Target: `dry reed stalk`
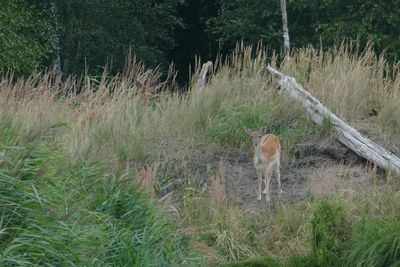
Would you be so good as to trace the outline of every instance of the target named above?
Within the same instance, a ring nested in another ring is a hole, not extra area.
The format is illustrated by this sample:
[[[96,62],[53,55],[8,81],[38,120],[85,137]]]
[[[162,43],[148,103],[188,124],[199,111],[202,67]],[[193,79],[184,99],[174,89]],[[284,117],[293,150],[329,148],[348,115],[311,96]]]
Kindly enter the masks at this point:
[[[209,187],[209,196],[213,204],[218,207],[224,206],[226,203],[227,195],[226,195],[225,174],[225,168],[223,160],[221,160],[218,164],[218,168],[216,173],[211,179]]]
[[[141,169],[138,173],[139,183],[143,190],[150,193],[150,196],[153,200],[156,196],[156,193],[158,185],[156,175],[157,177],[157,172],[160,165],[158,160],[151,165],[147,165]]]

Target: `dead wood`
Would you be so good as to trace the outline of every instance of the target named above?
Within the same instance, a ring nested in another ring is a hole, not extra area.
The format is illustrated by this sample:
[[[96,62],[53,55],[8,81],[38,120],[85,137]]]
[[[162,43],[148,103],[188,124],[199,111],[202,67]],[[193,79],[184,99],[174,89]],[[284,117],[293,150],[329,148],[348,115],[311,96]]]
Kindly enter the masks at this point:
[[[308,92],[292,77],[283,74],[270,66],[266,68],[273,74],[279,78],[278,82],[282,91],[287,93],[291,97],[302,103],[305,108],[310,119],[317,124],[322,125],[324,118],[328,119],[335,131],[336,138],[342,143],[361,157],[371,162],[388,171],[393,171],[398,175],[400,175],[400,160],[397,156],[383,148],[363,135],[355,129],[347,124],[341,119],[324,106],[313,96]]]

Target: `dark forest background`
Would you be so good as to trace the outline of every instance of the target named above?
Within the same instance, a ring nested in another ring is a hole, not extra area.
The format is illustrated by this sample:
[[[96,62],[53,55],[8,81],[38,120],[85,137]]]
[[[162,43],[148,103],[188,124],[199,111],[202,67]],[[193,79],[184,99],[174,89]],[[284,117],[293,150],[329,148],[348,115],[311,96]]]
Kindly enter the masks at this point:
[[[280,0],[85,0],[61,0],[57,1],[35,0],[1,0],[0,11],[0,72],[5,72],[11,69],[16,75],[29,75],[35,69],[43,69],[59,62],[63,75],[87,73],[94,75],[102,73],[107,63],[111,73],[116,73],[123,68],[126,56],[130,51],[148,67],[160,66],[161,70],[166,70],[172,61],[179,73],[178,80],[182,83],[187,82],[189,66],[194,64],[195,56],[200,56],[202,60],[214,60],[217,54],[225,55],[233,49],[238,41],[255,45],[260,41],[270,49],[281,51],[282,43]],[[378,54],[385,50],[388,61],[394,62],[399,59],[400,47],[400,0],[287,0],[288,22],[292,48],[304,47],[310,44],[317,48],[328,48],[344,40],[356,40],[361,51],[369,40]]]

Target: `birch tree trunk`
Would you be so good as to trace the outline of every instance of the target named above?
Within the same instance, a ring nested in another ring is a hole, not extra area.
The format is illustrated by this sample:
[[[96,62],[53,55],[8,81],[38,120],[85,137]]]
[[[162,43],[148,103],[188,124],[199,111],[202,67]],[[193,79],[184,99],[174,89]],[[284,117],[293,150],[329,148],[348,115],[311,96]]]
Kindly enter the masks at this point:
[[[284,37],[284,51],[285,59],[288,63],[290,60],[290,45],[289,36],[288,25],[286,7],[286,0],[280,0],[282,17],[283,39]]]
[[[388,171],[393,171],[400,176],[400,159],[395,155],[389,151],[386,150],[371,140],[365,137],[355,129],[347,124],[328,109],[319,101],[302,87],[294,78],[283,74],[270,66],[266,68],[273,74],[280,78],[279,83],[282,91],[286,92],[291,97],[302,103],[305,108],[310,119],[317,124],[321,125],[324,118],[329,118],[332,126],[336,132],[336,138],[342,143],[361,157],[371,162]]]
[[[51,11],[51,15],[53,22],[53,42],[54,56],[52,64],[54,74],[61,74],[61,67],[60,46],[60,39],[58,33],[59,26],[58,25],[58,15],[57,8],[55,2],[52,1],[50,4]]]

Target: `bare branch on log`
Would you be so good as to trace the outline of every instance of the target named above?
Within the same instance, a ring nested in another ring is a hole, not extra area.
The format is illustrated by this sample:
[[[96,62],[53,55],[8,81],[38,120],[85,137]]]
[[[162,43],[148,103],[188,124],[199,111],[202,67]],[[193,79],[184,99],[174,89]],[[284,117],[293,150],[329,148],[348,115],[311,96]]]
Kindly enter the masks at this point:
[[[336,133],[338,140],[350,149],[360,156],[386,170],[393,171],[398,175],[400,175],[400,160],[397,156],[383,148],[369,139],[361,135],[358,131],[347,124],[324,106],[313,96],[302,87],[294,78],[283,74],[270,66],[266,68],[273,74],[280,78],[279,82],[281,89],[286,92],[292,97],[301,102],[306,109],[310,119],[321,126],[324,118],[329,118]]]

